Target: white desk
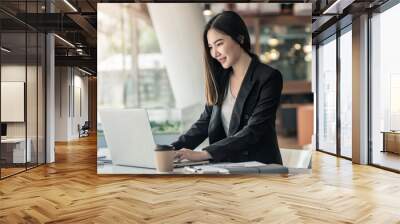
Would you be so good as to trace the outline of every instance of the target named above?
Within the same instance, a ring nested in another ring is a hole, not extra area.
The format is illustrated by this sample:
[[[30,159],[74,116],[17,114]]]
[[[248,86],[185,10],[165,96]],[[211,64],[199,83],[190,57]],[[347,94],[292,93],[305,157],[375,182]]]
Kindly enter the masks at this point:
[[[163,173],[159,173],[154,169],[141,168],[137,167],[123,166],[110,164],[100,165],[98,163],[97,168],[97,174],[184,174],[184,172],[183,168],[176,169],[172,172]]]
[[[97,174],[190,174],[194,175],[191,173],[185,172],[184,168],[180,168],[174,169],[174,172],[160,173],[153,169],[127,166],[115,165],[111,163],[107,163],[101,164],[97,163]],[[311,169],[301,168],[294,168],[288,167],[289,174],[296,174],[311,173]],[[98,152],[98,156],[101,156],[105,159],[111,161],[111,157],[108,149],[104,148],[100,148]]]
[[[31,162],[31,145],[32,143],[30,138],[27,138],[27,143],[26,152],[25,149],[25,138],[8,138],[4,139],[1,139],[1,144],[7,147],[12,146],[13,155],[13,159],[12,162],[15,163],[25,163],[25,159],[27,158],[27,162]]]
[[[186,174],[193,175],[193,173],[188,173],[184,171],[184,168],[180,168],[176,169],[175,168],[173,172],[160,173],[158,172],[154,169],[141,168],[137,167],[123,166],[110,164],[100,165],[98,163],[97,168],[97,174],[103,175],[114,174],[168,174]],[[288,168],[288,174],[309,174],[313,171],[311,169],[303,168]],[[225,175],[223,174],[216,174],[219,175]],[[253,173],[256,174],[258,173]],[[195,174],[198,175],[200,174]]]

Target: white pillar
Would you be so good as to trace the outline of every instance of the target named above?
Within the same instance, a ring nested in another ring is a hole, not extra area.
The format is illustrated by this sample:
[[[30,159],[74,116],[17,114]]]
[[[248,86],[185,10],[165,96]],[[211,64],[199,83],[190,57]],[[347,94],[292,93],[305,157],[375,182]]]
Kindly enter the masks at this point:
[[[352,80],[352,93],[353,97],[352,104],[352,159],[354,163],[363,164],[368,164],[368,38],[367,40],[368,32],[368,15],[363,15],[353,20],[352,26],[352,71],[353,75]]]
[[[169,77],[173,93],[175,97],[177,108],[185,108],[199,103],[203,104],[205,102],[204,87],[203,43],[202,38],[205,21],[202,13],[202,9],[200,3],[178,4],[156,4],[148,3],[148,7],[151,18],[160,46],[164,61]]]
[[[314,100],[313,105],[314,109],[313,114],[313,132],[311,144],[312,144],[312,149],[315,150],[316,150],[316,141],[317,141],[316,137],[317,123],[317,118],[316,120],[317,114],[317,101],[316,103],[317,95],[317,68],[316,64],[317,56],[317,49],[315,45],[312,45],[312,63],[311,61],[312,67],[312,75],[311,79],[313,98]]]
[[[55,129],[55,53],[54,34],[46,34],[46,63],[47,61],[46,68],[46,163],[50,163],[55,162],[55,147],[54,143]]]

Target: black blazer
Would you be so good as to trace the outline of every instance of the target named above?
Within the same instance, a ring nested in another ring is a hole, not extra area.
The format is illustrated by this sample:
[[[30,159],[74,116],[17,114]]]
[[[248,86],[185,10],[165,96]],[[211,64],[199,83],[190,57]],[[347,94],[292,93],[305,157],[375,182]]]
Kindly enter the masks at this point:
[[[227,136],[222,125],[221,116],[221,106],[217,105],[210,106],[206,105],[204,111],[198,119],[185,134],[181,135],[177,141],[172,143],[176,150],[183,148],[194,149],[208,137],[210,145],[204,148],[212,157],[213,162],[232,162],[255,161],[266,163],[282,164],[275,128],[276,112],[279,105],[282,88],[282,76],[280,72],[262,63],[258,60],[257,56],[253,55],[250,64],[240,88],[232,113],[228,134]],[[224,72],[223,76],[225,80],[229,80],[228,72]]]

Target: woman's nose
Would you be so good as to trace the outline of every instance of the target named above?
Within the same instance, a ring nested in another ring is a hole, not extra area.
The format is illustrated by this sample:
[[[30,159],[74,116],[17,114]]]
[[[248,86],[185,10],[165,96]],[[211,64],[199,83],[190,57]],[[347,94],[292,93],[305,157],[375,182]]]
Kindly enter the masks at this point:
[[[212,51],[214,52],[212,52],[212,56],[215,58],[217,58],[220,54],[214,47]]]

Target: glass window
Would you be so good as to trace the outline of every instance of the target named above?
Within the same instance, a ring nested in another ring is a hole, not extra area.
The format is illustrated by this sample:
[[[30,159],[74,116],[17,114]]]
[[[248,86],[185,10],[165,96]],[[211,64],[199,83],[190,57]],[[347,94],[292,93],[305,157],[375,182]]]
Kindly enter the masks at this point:
[[[400,4],[399,4],[379,14],[374,15],[371,20],[372,30],[372,42],[371,57],[372,63],[371,86],[372,90],[371,105],[371,119],[372,123],[371,127],[372,141],[372,163],[398,170],[400,170],[400,105],[399,101],[400,89],[400,65],[398,61],[398,52],[400,52],[400,46],[398,42],[400,34],[396,28],[400,19]]]
[[[1,123],[6,130],[2,135],[0,150],[1,150],[1,176],[2,178],[25,170],[25,163],[31,161],[30,141],[26,141],[26,122],[25,115],[26,109],[25,102],[26,80],[27,69],[26,60],[26,32],[12,32],[4,33],[1,34],[1,61],[1,104],[0,108],[1,112]]]
[[[100,88],[99,107],[107,106],[133,108],[135,107],[154,108],[163,108],[174,107],[175,103],[164,64],[162,58],[157,38],[149,17],[145,18],[138,13],[141,9],[135,6],[127,4],[116,4],[102,7],[99,17],[99,34],[100,42],[105,44],[104,48],[99,49],[100,65],[99,70],[100,74],[99,79]],[[115,17],[115,11],[119,12],[120,18]],[[119,27],[114,27],[117,23]],[[107,89],[107,91],[102,91],[102,89]]]
[[[318,100],[317,104],[318,110],[318,149],[332,153],[336,153],[336,40],[334,35],[327,42],[320,45],[318,49]]]
[[[176,134],[180,132],[181,122],[181,113],[179,109],[174,109],[176,104],[160,48],[158,40],[149,15],[144,4],[100,4],[98,10],[98,42],[102,44],[102,47],[98,49],[98,109],[109,107],[116,108],[146,108],[149,114],[149,118],[152,129],[155,134]],[[103,135],[100,118],[98,128],[99,148],[104,147]]]
[[[352,36],[351,27],[349,27],[348,30],[344,30],[345,33],[341,35],[340,40],[340,123],[340,143],[341,155],[347,157],[352,158]]]
[[[1,117],[2,137],[0,147],[0,156],[1,178],[3,178],[36,166],[45,162],[45,78],[44,74],[45,56],[45,35],[37,30],[1,13],[0,17],[8,21],[7,23],[1,23],[0,35],[1,55],[0,61],[1,69],[1,74],[0,78],[1,82],[1,107],[0,105]],[[6,2],[1,6],[9,7],[17,13],[36,13],[40,12],[41,8],[39,3],[44,4],[44,1],[26,2],[17,2]]]

